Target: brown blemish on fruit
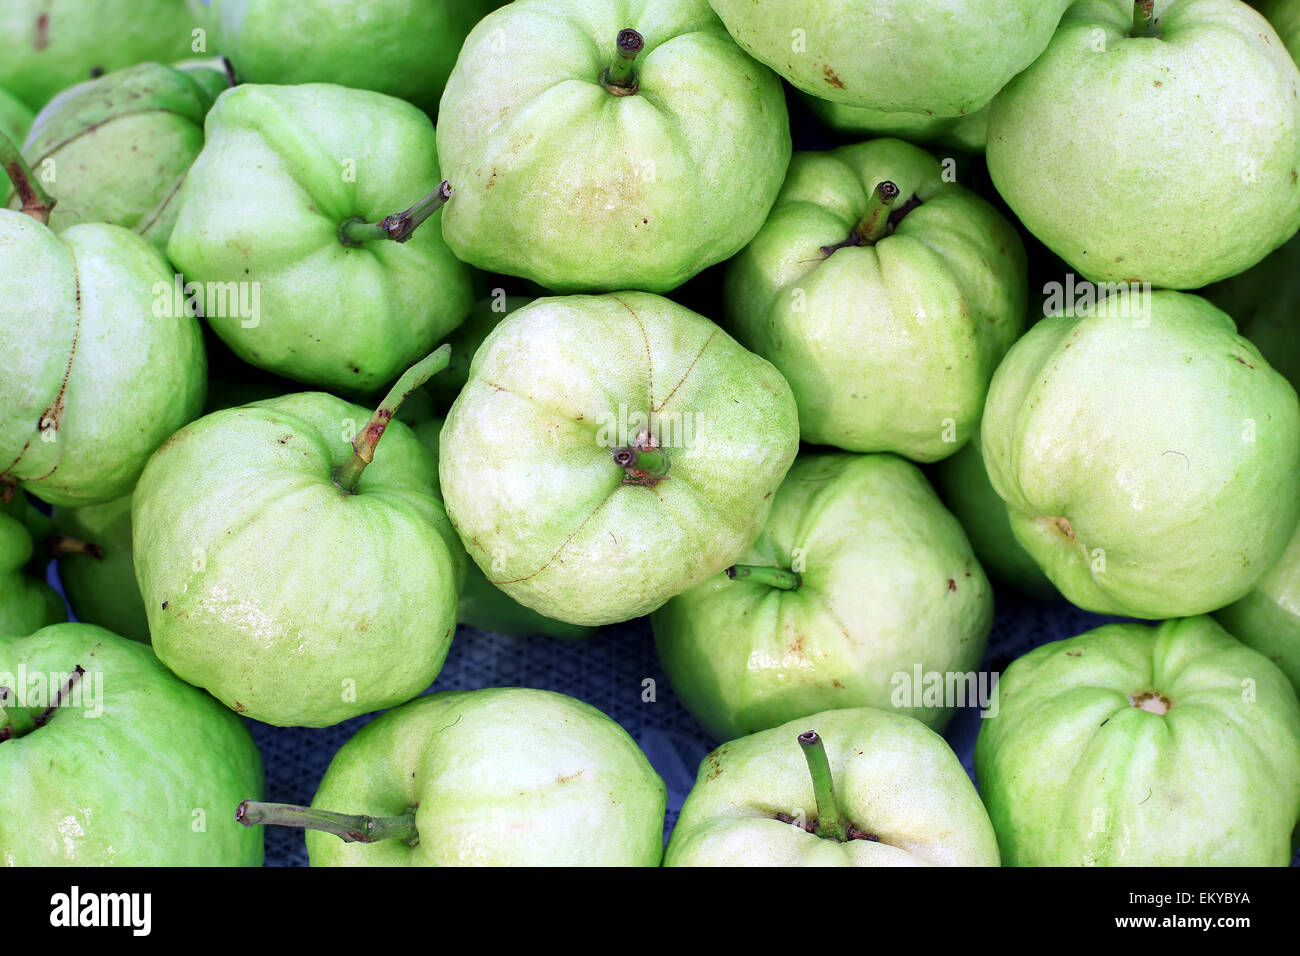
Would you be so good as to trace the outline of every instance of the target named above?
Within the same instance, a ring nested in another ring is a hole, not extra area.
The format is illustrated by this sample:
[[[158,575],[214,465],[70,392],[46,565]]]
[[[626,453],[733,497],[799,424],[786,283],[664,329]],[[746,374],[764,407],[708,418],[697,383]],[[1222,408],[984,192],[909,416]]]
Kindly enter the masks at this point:
[[[1232,357],[1236,359],[1239,363],[1246,366],[1251,369],[1255,369],[1255,366],[1239,356],[1233,355]]]
[[[1073,657],[1078,658],[1082,656],[1082,651],[1066,651],[1066,655]]]
[[[948,590],[951,592],[957,592],[957,586],[955,580],[949,577],[947,584],[948,584]]]
[[[585,772],[585,768],[577,771],[571,774],[563,775],[558,775],[556,779],[556,783],[563,784],[575,780]]]
[[[35,34],[33,40],[33,49],[39,51],[43,50],[49,46],[49,15],[46,13],[41,13],[37,18],[35,25]]]
[[[247,708],[240,701],[235,701],[234,712],[242,714],[247,712]]]
[[[162,610],[167,610],[169,606],[169,601],[166,600],[162,602],[161,607]]]
[[[830,86],[839,89],[844,89],[844,84],[832,67],[828,64],[823,64],[823,71],[826,83]]]

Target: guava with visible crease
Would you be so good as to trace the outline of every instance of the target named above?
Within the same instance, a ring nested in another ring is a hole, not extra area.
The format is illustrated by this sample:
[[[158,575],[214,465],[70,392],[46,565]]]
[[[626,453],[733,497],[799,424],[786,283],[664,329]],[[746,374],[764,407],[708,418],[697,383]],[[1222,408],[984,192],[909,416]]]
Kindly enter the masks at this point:
[[[1245,596],[1281,557],[1296,527],[1300,505],[1300,406],[1295,391],[1234,328],[1231,318],[1199,297],[1171,290],[1108,298],[1088,315],[1056,315],[1040,321],[1012,348],[992,378],[981,428],[984,461],[994,490],[1007,503],[1015,536],[1067,599],[1088,611],[1154,619],[1205,614]]]
[[[456,627],[456,596],[463,574],[452,531],[435,490],[436,463],[403,422],[391,420],[402,400],[447,361],[445,346],[408,370],[373,413],[326,393],[298,393],[212,413],[175,434],[150,460],[132,498],[133,559],[155,652],[179,677],[204,688],[237,712],[276,725],[327,726],[357,715],[400,704],[426,689],[439,673]]]
[[[1291,857],[1293,832],[1300,818],[1300,702],[1282,672],[1262,655],[1237,642],[1210,618],[1196,617],[1157,625],[1111,624],[1036,648],[1011,664],[998,683],[998,711],[981,722],[974,758],[978,782],[1007,866],[1285,866]]]
[[[722,745],[705,758],[672,832],[665,856],[665,866],[998,866],[997,839],[980,799],[955,754],[938,734],[908,716],[861,707],[820,712]]]
[[[185,174],[203,146],[203,119],[218,95],[230,84],[219,61],[194,61],[189,65],[173,67],[155,63],[140,64],[85,82],[60,93],[36,116],[22,148],[26,158],[40,173],[57,203],[49,218],[55,232],[83,222],[106,222],[134,230],[164,252],[177,211],[175,198]]]
[[[729,258],[756,233],[776,194],[791,153],[789,118],[778,78],[739,49],[704,0],[518,0],[484,17],[467,38],[440,104],[437,153],[456,192],[441,217],[444,236],[456,255],[478,268],[528,278],[555,292],[608,292],[627,288],[666,293],[708,266]]]
[[[937,730],[946,725],[956,705],[981,706],[974,695],[962,701],[895,700],[900,674],[911,684],[913,672],[970,673],[978,667],[993,620],[993,593],[958,521],[946,511],[917,467],[892,455],[838,454],[806,454],[797,459],[778,491],[765,527],[732,567],[672,599],[651,616],[659,658],[677,696],[715,740],[729,740],[829,709],[871,707],[904,713]]]
[[[185,279],[204,287],[203,316],[222,339],[244,361],[298,381],[352,394],[368,394],[386,386],[464,319],[473,301],[468,269],[448,250],[435,217],[451,188],[441,181],[432,122],[418,108],[390,96],[328,84],[295,86],[241,85],[223,93],[207,116],[204,147],[191,168],[177,200],[179,211],[166,251]]]
[[[475,354],[468,382],[452,406],[441,434],[439,473],[449,515],[470,556],[492,582],[520,603],[550,618],[574,624],[599,625],[636,618],[734,562],[762,528],[775,492],[798,451],[797,415],[790,389],[778,371],[703,317],[654,294],[628,293],[539,299],[502,320]]]
[[[0,866],[259,866],[263,861],[263,840],[229,819],[233,805],[263,788],[263,762],[244,721],[167,670],[148,647],[89,624],[69,623],[47,627],[19,640],[0,640],[0,685],[7,685],[0,711]]]
[[[206,359],[199,325],[192,316],[159,310],[156,289],[171,287],[174,270],[150,244],[125,228],[96,223],[74,226],[57,235],[44,224],[51,205],[10,142],[0,136],[0,156],[31,214],[0,209],[0,245],[6,248],[5,268],[0,271],[0,484],[17,485],[53,504],[72,506],[109,501],[129,493],[150,454],[174,431],[199,414],[206,386]]]
[[[895,452],[916,461],[936,461],[961,449],[977,425],[989,381],[999,360],[1024,327],[1027,309],[1026,254],[1017,232],[991,205],[953,180],[930,153],[897,139],[878,139],[826,152],[796,153],[783,188],[763,230],[726,266],[724,294],[727,323],[742,343],[773,363],[788,379],[798,404],[803,439],[856,452]]]
[[[1158,287],[1190,290],[1244,271],[1296,233],[1300,218],[1300,74],[1279,37],[1260,14],[1239,0],[1157,0],[1148,15],[1136,0],[1080,0],[1071,6],[1046,51],[1001,91],[990,105],[986,156],[989,172],[999,194],[1028,230],[1087,279],[1096,282],[1149,282]]]
[[[419,698],[376,718],[345,743],[331,762],[310,807],[245,801],[235,816],[247,826],[266,824],[305,828],[311,866],[657,866],[662,858],[666,787],[632,737],[610,717],[582,701],[552,691],[505,687],[437,693]]]

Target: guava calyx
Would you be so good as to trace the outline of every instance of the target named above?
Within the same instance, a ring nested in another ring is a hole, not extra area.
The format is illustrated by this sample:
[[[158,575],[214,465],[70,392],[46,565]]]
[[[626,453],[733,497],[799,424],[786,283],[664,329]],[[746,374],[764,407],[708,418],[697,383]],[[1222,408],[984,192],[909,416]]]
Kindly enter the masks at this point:
[[[669,457],[666,450],[649,443],[647,444],[621,447],[613,450],[612,454],[614,462],[625,470],[623,484],[634,484],[646,486],[653,486],[666,477],[670,466]]]
[[[1156,715],[1164,715],[1174,706],[1167,696],[1152,689],[1128,696],[1132,706]]]

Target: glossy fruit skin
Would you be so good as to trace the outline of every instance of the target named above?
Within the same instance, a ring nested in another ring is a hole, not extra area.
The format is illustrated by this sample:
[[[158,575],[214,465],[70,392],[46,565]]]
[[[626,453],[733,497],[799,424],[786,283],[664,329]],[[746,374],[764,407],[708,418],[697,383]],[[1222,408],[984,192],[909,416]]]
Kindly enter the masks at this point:
[[[675,693],[715,740],[729,740],[826,710],[867,706],[890,711],[898,673],[910,678],[916,664],[925,672],[971,672],[979,665],[993,619],[993,594],[957,520],[945,510],[917,467],[891,455],[807,454],[797,460],[778,491],[766,526],[736,564],[798,569],[802,584],[790,592],[720,573],[675,598],[651,615],[659,657]],[[925,707],[919,702],[898,711],[940,730],[952,716],[952,707]]]
[[[437,146],[447,177],[458,190],[442,213],[444,236],[458,257],[481,269],[526,277],[555,292],[669,291],[706,267],[729,258],[756,234],[779,188],[791,151],[788,115],[778,78],[737,48],[704,0],[624,0],[595,6],[584,0],[518,0],[483,19],[468,37],[441,102]],[[616,37],[623,28],[639,30],[646,44],[633,65],[639,92],[615,96],[601,87],[601,76],[614,61]]]
[[[174,270],[151,245],[125,228],[101,224],[75,225],[58,236],[23,213],[0,209],[0,240],[9,250],[0,278],[0,475],[18,482],[29,492],[53,504],[71,507],[108,501],[129,494],[148,457],[170,434],[197,415],[205,397],[207,363],[197,319],[168,312],[157,293],[172,286]]]
[[[949,148],[978,155],[984,153],[987,137],[987,108],[968,114],[952,117],[938,117],[920,113],[895,112],[887,113],[871,109],[855,107],[805,94],[801,99],[821,123],[838,133],[857,138],[893,137],[915,144]]]
[[[110,502],[73,509],[57,509],[54,514],[54,528],[58,532],[96,546],[100,552],[99,557],[88,554],[65,554],[57,557],[59,579],[77,620],[98,625],[122,637],[146,643],[150,640],[146,610],[136,580],[132,556],[131,499],[129,495]]]
[[[477,21],[501,4],[503,0],[372,0],[351,8],[342,16],[333,0],[213,0],[213,27],[219,51],[229,57],[241,82],[289,85],[322,82],[375,91],[405,100],[433,114],[466,35]]]
[[[1046,53],[997,95],[989,115],[987,162],[996,189],[1028,229],[1087,279],[1100,282],[1146,281],[1163,288],[1193,289],[1245,270],[1289,238],[1300,225],[1300,183],[1295,174],[1300,158],[1300,75],[1278,36],[1252,8],[1234,0],[1161,0],[1154,9],[1163,38],[1132,37],[1133,3],[1128,0],[1085,0],[1072,6]],[[1081,116],[1084,120],[1091,148],[1078,148]]]
[[[1015,661],[999,681],[999,713],[983,721],[975,752],[976,774],[1007,865],[1088,865],[1179,866],[1286,865],[1291,855],[1291,833],[1300,816],[1300,703],[1283,673],[1261,655],[1239,643],[1208,617],[1168,621],[1154,628],[1136,624],[1106,625],[1073,638],[1041,646]],[[1171,704],[1163,715],[1138,706],[1133,699],[1150,691],[1162,695]]]
[[[15,675],[24,664],[28,674],[68,674],[78,664],[88,671],[81,679],[88,689],[98,686],[95,700],[83,696],[79,706],[57,708],[47,724],[21,737],[0,742],[0,773],[6,781],[0,800],[0,865],[18,866],[260,866],[263,860],[263,835],[234,823],[233,806],[262,792],[262,760],[244,722],[201,691],[181,681],[160,664],[148,647],[88,624],[71,623],[45,628],[24,640],[0,641],[0,671]]]
[[[764,526],[773,495],[794,459],[798,443],[797,412],[787,383],[769,363],[747,352],[709,320],[658,296],[630,291],[613,295],[542,298],[506,318],[475,354],[469,381],[451,409],[441,435],[439,473],[449,515],[470,556],[492,582],[520,603],[548,617],[573,624],[600,625],[638,617],[733,563]],[[614,462],[613,451],[634,441],[653,411],[658,440],[669,457],[669,473],[656,484],[625,484],[628,474]]]
[[[182,678],[204,688],[234,710],[275,725],[328,726],[357,715],[404,702],[427,688],[438,674],[454,633],[460,570],[445,536],[454,535],[433,489],[435,463],[403,423],[391,421],[355,495],[343,492],[332,475],[351,455],[350,439],[368,420],[371,412],[324,393],[300,393],[210,414],[174,435],[149,462],[133,497],[134,564],[158,658]]]
[[[998,866],[997,841],[980,799],[956,756],[940,736],[909,716],[866,708],[851,708],[820,713],[724,744],[705,759],[672,833],[665,857],[665,866]],[[848,822],[878,837],[880,842],[861,839],[841,843],[823,838],[775,817],[776,812],[813,822],[818,816],[809,770],[796,738],[807,730],[816,730],[825,745],[842,813]]]
[[[884,138],[823,153],[797,153],[770,218],[753,241],[726,268],[724,294],[728,326],[742,343],[773,363],[789,381],[799,407],[803,440],[858,452],[890,451],[917,461],[935,461],[958,451],[977,426],[988,383],[998,362],[1023,329],[1028,305],[1025,252],[1017,233],[991,205],[948,177],[933,155],[900,140]],[[867,213],[873,189],[887,179],[900,188],[895,212],[914,196],[921,204],[906,212],[891,233],[875,243],[822,250],[844,243]]]
[[[978,429],[967,444],[955,454],[936,464],[932,473],[935,488],[946,506],[959,521],[981,565],[999,585],[1005,584],[1024,597],[1041,600],[1058,599],[1059,592],[1015,537],[1006,503],[998,495],[990,483],[983,459]]]
[[[1160,290],[1140,299],[1147,307],[1106,307],[1108,313],[1044,318],[1015,345],[994,376],[982,422],[983,457],[993,489],[1008,503],[1014,534],[1066,598],[1085,610],[1154,619],[1207,613],[1245,596],[1280,558],[1296,526],[1300,494],[1300,408],[1295,391],[1234,328],[1230,318],[1197,296]]]
[[[95,71],[109,72],[144,61],[174,61],[193,54],[194,31],[207,26],[206,11],[200,0],[75,0],[57,3],[52,0],[8,0],[0,9],[0,85],[21,98],[33,111],[41,109],[57,92],[91,78]]]
[[[27,504],[19,491],[9,504],[0,504],[0,636],[26,636],[48,625],[67,621],[67,612],[63,600],[45,581],[29,573],[34,551],[32,536],[22,519]]]
[[[948,118],[973,113],[986,105],[1006,82],[1034,61],[1047,45],[1070,0],[964,0],[960,4],[939,0],[889,0],[862,4],[859,0],[765,0],[760,5],[747,0],[709,0],[737,43],[755,58],[771,67],[798,89],[828,101],[887,112],[913,112]]]
[[[366,725],[337,753],[311,805],[319,809],[375,815],[401,815],[415,806],[419,843],[414,849],[398,839],[371,844],[345,843],[332,834],[307,831],[307,848],[312,866],[657,866],[662,858],[666,786],[627,732],[599,710],[560,693],[522,688],[493,688],[470,691],[447,691],[416,699]]]
[[[1253,590],[1236,602],[1214,613],[1214,617],[1236,638],[1267,657],[1283,671],[1300,694],[1300,527],[1295,534],[1279,562],[1262,578]]]
[[[187,170],[203,146],[203,118],[228,81],[223,70],[206,65],[183,69],[145,62],[77,85],[59,94],[37,115],[23,146],[24,157],[36,172],[51,170],[55,179],[44,184],[56,201],[48,223],[57,232],[82,222],[105,222],[134,230],[163,252],[177,213],[175,198]]]
[[[404,243],[380,239],[349,247],[340,240],[338,227],[355,216],[371,224],[410,207],[437,188],[441,180],[432,124],[415,106],[381,94],[326,84],[263,86],[249,84],[226,91],[207,116],[205,144],[182,188],[177,221],[168,244],[168,255],[190,282],[243,283],[249,300],[257,288],[260,314],[252,318],[231,307],[206,311],[208,323],[235,353],[251,364],[306,383],[352,394],[376,392],[429,352],[467,313],[473,301],[468,270],[451,255],[439,232],[437,212]]]

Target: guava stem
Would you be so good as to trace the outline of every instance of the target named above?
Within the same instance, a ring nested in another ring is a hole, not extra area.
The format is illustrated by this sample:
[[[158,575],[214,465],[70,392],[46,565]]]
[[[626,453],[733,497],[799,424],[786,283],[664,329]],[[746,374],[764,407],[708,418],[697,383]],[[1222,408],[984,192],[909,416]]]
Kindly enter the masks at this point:
[[[613,450],[614,462],[635,477],[661,477],[666,474],[669,468],[669,459],[665,451],[650,449],[639,449],[631,447],[624,447]]]
[[[873,245],[890,231],[890,208],[900,193],[898,186],[890,180],[879,182],[873,191],[867,211],[863,217],[853,229],[848,238],[834,245],[822,247],[822,255],[829,256],[838,249],[851,246]]]
[[[1135,0],[1133,15],[1133,37],[1150,37],[1154,35],[1153,24],[1154,26],[1153,16],[1154,0]]]
[[[317,830],[334,834],[345,842],[373,843],[390,839],[398,839],[412,846],[418,845],[418,831],[416,827],[414,808],[402,815],[389,817],[344,814],[295,805],[245,800],[237,808],[235,820],[247,827],[258,825],[272,825]]]
[[[45,725],[53,715],[57,708],[63,705],[66,699],[85,672],[81,665],[77,665],[68,679],[57,693],[54,701],[39,714],[33,721],[33,729],[39,728]]]
[[[817,809],[817,824],[815,832],[818,837],[832,838],[840,842],[846,842],[848,838],[847,828],[841,812],[835,792],[829,763],[822,740],[814,730],[799,735],[798,740],[801,746],[811,774]]]
[[[43,225],[48,225],[49,215],[57,201],[48,195],[34,177],[16,145],[4,133],[0,131],[0,165],[4,170],[12,183],[17,194],[22,201],[21,212],[28,215]]]
[[[389,423],[407,397],[435,374],[448,366],[451,353],[450,345],[445,344],[404,372],[372,415],[365,426],[352,440],[353,453],[347,462],[338,469],[334,477],[335,483],[348,494],[356,494],[363,470],[373,461],[376,448]]]
[[[633,69],[634,62],[644,47],[644,37],[634,29],[624,29],[619,32],[616,41],[616,56],[614,61],[601,77],[601,85],[613,95],[629,95],[636,92],[638,86]]]
[[[448,181],[444,180],[437,189],[406,210],[390,215],[376,223],[368,223],[358,217],[341,222],[338,232],[339,238],[344,245],[359,246],[365,242],[376,240],[390,240],[402,243],[406,242],[418,227],[449,200],[452,194],[452,189]]]
[[[96,559],[103,559],[103,551],[100,546],[62,533],[51,533],[45,537],[45,545],[47,553],[52,557],[60,557],[70,555],[87,555]]]
[[[790,591],[797,590],[802,583],[800,574],[792,570],[787,570],[777,567],[765,566],[735,565],[726,569],[727,576],[732,579],[750,579],[757,583],[766,585],[770,587]]]

